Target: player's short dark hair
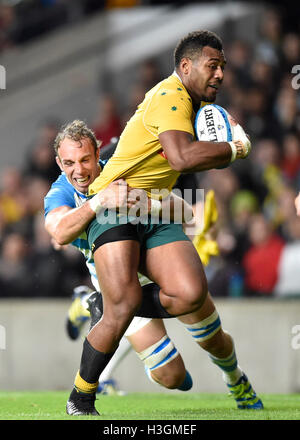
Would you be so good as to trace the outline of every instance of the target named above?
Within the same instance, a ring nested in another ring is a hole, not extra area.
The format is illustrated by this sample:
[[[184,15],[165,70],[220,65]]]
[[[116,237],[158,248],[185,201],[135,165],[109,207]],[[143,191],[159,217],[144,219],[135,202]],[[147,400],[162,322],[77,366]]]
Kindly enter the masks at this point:
[[[217,50],[222,51],[223,49],[223,44],[221,39],[218,35],[211,31],[206,30],[202,30],[190,33],[180,40],[174,52],[174,61],[175,67],[179,67],[180,62],[183,58],[187,58],[194,59],[201,54],[203,47],[208,46]]]
[[[101,143],[97,139],[93,131],[88,127],[84,121],[79,120],[75,120],[62,127],[58,134],[57,134],[56,138],[54,142],[54,149],[56,154],[58,154],[58,150],[62,141],[66,138],[71,139],[75,141],[80,141],[85,138],[89,138],[96,151],[100,147]]]

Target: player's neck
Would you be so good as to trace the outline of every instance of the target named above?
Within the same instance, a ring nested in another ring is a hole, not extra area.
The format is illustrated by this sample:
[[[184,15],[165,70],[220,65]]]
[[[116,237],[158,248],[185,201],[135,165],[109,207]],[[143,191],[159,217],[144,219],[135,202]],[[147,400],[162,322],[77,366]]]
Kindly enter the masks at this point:
[[[183,82],[180,76],[176,70],[176,68],[173,73],[173,75],[177,77],[180,81],[183,85]]]
[[[190,96],[191,97],[194,111],[198,112],[199,106],[200,105],[197,101],[191,92],[188,87],[189,86],[185,84],[179,73],[178,73],[175,68],[173,75],[177,77],[185,88]]]

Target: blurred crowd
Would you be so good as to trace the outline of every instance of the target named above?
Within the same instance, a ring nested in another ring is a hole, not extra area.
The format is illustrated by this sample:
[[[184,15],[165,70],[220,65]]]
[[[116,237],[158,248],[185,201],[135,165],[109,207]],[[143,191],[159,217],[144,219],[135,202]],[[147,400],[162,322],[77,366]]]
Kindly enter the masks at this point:
[[[106,9],[119,8],[124,8],[140,6],[156,6],[161,4],[176,5],[181,1],[165,0],[66,0],[0,0],[0,53],[26,43],[77,21],[81,21],[92,14]]]
[[[284,28],[281,15],[275,9],[268,9],[262,18],[260,26],[260,39],[254,47],[241,40],[226,42],[225,51],[227,59],[223,90],[218,100],[251,136],[253,151],[247,160],[237,162],[227,169],[210,171],[200,176],[200,187],[213,188],[216,194],[220,215],[219,233],[218,240],[221,257],[213,262],[211,289],[215,295],[273,297],[288,297],[300,294],[300,218],[296,216],[294,200],[300,189],[300,96],[292,69],[300,63],[300,34],[289,27]]]
[[[109,6],[109,0],[7,0],[0,0],[0,53],[20,46],[24,44],[49,33],[62,27],[83,19],[93,13],[100,11]]]
[[[218,97],[218,104],[223,105],[251,136],[253,149],[249,158],[222,170],[212,170],[194,175],[198,188],[214,189],[219,213],[217,240],[221,255],[212,258],[207,270],[210,291],[214,296],[227,297],[291,297],[300,296],[300,218],[296,216],[294,200],[300,189],[300,95],[292,68],[300,63],[300,33],[284,24],[280,13],[270,8],[261,18],[259,42],[255,46],[246,41],[235,39],[228,41],[222,34],[227,62],[223,88]],[[0,297],[58,297],[69,296],[76,285],[90,283],[82,254],[68,246],[61,251],[55,250],[43,226],[43,198],[59,172],[54,156],[53,141],[60,126],[60,121],[49,119],[41,124],[32,145],[28,145],[28,156],[24,160],[24,169],[7,168],[0,177]],[[150,88],[171,72],[162,72],[158,59],[145,60],[140,66],[138,78],[129,90],[124,112],[120,110],[113,92],[99,98],[99,111],[89,123],[104,147],[115,137],[119,137],[127,121]],[[191,181],[187,179],[184,186],[190,189]]]

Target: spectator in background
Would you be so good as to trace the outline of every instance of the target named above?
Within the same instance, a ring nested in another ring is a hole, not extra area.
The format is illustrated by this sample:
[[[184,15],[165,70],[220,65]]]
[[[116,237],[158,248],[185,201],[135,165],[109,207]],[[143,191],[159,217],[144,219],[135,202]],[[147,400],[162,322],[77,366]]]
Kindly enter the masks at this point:
[[[282,178],[279,167],[281,154],[280,153],[280,148],[278,143],[275,139],[269,138],[262,138],[257,142],[255,143],[252,152],[250,159],[251,163],[250,171],[251,181],[251,190],[255,192],[255,194],[259,201],[260,205],[260,210],[266,210],[268,211],[276,209],[276,200],[274,194],[279,186],[282,185]],[[268,214],[268,218],[274,214],[272,213]]]
[[[300,218],[295,216],[295,215],[287,221],[287,227],[291,241],[284,246],[279,263],[278,274],[278,280],[274,290],[274,295],[281,298],[296,297],[300,298]]]
[[[241,264],[243,257],[249,246],[248,233],[249,223],[253,215],[259,211],[259,203],[257,198],[254,193],[248,190],[239,190],[232,198],[230,204],[230,213],[231,217],[232,233],[236,240],[237,245],[233,248],[231,254],[227,255],[237,264]]]
[[[283,71],[287,72],[291,72],[292,68],[294,65],[298,65],[300,61],[300,36],[294,33],[287,33],[287,34],[283,36],[282,45],[283,59],[282,64],[283,62]]]
[[[6,227],[6,223],[5,221],[3,212],[1,208],[0,209],[0,247],[4,236]]]
[[[267,111],[272,112],[273,101],[276,88],[275,72],[273,70],[271,65],[267,63],[263,60],[258,59],[254,59],[252,63],[250,68],[251,76],[251,81],[254,87],[256,87],[261,90],[263,90],[264,95],[268,98],[267,105]]]
[[[32,275],[29,261],[30,253],[30,247],[24,236],[18,233],[11,233],[6,235],[3,241],[0,262],[0,275],[1,297],[26,297],[31,296],[33,283],[32,282]]]
[[[207,270],[207,274],[209,286],[209,290],[213,297],[223,297],[238,298],[244,296],[244,287],[243,272],[240,266],[231,261],[227,259],[226,253],[222,248],[222,252],[218,258],[218,261],[214,261]]]
[[[62,26],[68,22],[68,2],[61,0],[33,0],[29,1],[17,1],[14,7],[17,19],[16,28],[14,34],[14,40],[20,45],[52,31]]]
[[[226,67],[226,74],[223,81],[222,86],[219,92],[218,100],[239,123],[243,126],[243,110],[245,105],[244,103],[245,95],[243,89],[238,85],[237,80],[237,75],[231,67]]]
[[[16,24],[16,17],[14,8],[10,5],[6,4],[7,5],[0,4],[0,53],[6,51],[4,50],[10,49],[14,47],[14,39],[13,35]]]
[[[144,90],[144,94],[157,84],[159,82],[163,79],[163,76],[160,67],[158,63],[155,59],[147,59],[141,63],[139,67],[139,77],[137,81],[141,87]]]
[[[119,137],[121,133],[121,122],[115,97],[111,94],[107,94],[99,98],[98,107],[98,113],[94,122],[93,129],[97,139],[102,141],[101,148],[109,144],[112,138]]]
[[[53,245],[50,236],[45,229],[44,224],[44,216],[42,210],[35,217],[34,221],[33,250],[30,259],[31,274],[32,282],[32,289],[29,295],[37,297],[68,297],[75,287],[83,283],[88,275],[87,269],[84,264],[84,260],[79,252],[73,252],[72,249],[64,249],[56,250]]]
[[[297,120],[297,116],[299,116],[299,111],[297,99],[297,91],[291,87],[291,82],[286,83],[288,84],[280,88],[277,97],[275,104],[275,113],[281,129],[283,134],[288,131],[290,131],[297,128],[296,124]]]
[[[235,39],[229,46],[226,50],[227,61],[236,78],[237,84],[241,89],[247,89],[251,84],[250,69],[251,71],[251,50],[249,45],[247,42],[240,39]],[[227,70],[225,75],[227,75]]]
[[[274,205],[275,205],[274,215],[271,219],[276,228],[278,232],[284,240],[290,240],[289,234],[288,230],[289,230],[288,226],[289,220],[294,218],[295,213],[294,202],[296,195],[296,191],[291,187],[287,185],[282,185],[277,192],[276,197]]]
[[[127,108],[124,112],[121,119],[122,119],[121,125],[123,130],[127,122],[135,112],[138,106],[144,99],[146,93],[164,77],[158,63],[155,59],[145,59],[138,67],[138,76],[131,89],[128,96]]]
[[[132,117],[136,110],[138,105],[144,100],[145,96],[145,90],[144,88],[141,84],[138,83],[134,84],[129,93],[127,106],[126,110],[122,113],[121,120],[121,126],[122,130],[124,129],[126,125],[128,120]]]
[[[19,222],[24,216],[26,212],[26,208],[27,200],[25,194],[24,187],[24,183],[22,173],[17,168],[13,167],[7,167],[2,173],[0,177],[0,209],[2,213],[3,220],[7,226]]]
[[[260,25],[260,33],[261,37],[256,47],[255,53],[258,58],[263,60],[269,64],[274,68],[278,68],[280,63],[281,47],[280,47],[282,35],[282,20],[281,16],[280,11],[275,8],[271,7],[264,11]]]
[[[58,172],[53,149],[53,143],[60,125],[59,122],[53,119],[50,119],[41,124],[38,130],[37,137],[33,145],[28,148],[28,157],[23,171],[25,176],[31,177],[35,176],[44,179],[50,183],[58,177]]]
[[[32,240],[34,235],[34,225],[35,219],[43,210],[43,199],[47,193],[49,189],[49,182],[43,178],[34,176],[31,178],[25,180],[26,207],[26,214],[23,219],[21,224],[17,225],[19,231],[21,231],[28,239]]]
[[[251,133],[251,137],[254,141],[261,137],[272,137],[276,138],[279,134],[278,125],[277,121],[270,110],[268,100],[268,96],[266,92],[262,86],[253,86],[247,89],[246,96],[245,118],[246,120],[245,129],[247,133]]]
[[[284,137],[282,147],[283,147],[282,158],[280,165],[280,168],[286,181],[292,185],[299,186],[300,180],[299,171],[300,173],[300,141],[298,137],[295,132],[288,132]]]
[[[278,267],[281,255],[284,245],[284,241],[273,229],[270,222],[261,214],[254,214],[250,220],[249,229],[249,239],[251,246],[245,254],[243,258],[242,264],[245,274],[245,293],[249,296],[271,296],[278,279]]]
[[[31,179],[26,181],[26,192],[28,200],[28,205],[27,214],[33,217],[40,214],[40,212],[43,212],[43,200],[49,189],[49,183],[45,179],[38,177],[34,177]]]
[[[230,223],[229,203],[234,194],[240,189],[239,181],[236,175],[233,171],[231,167],[220,170],[209,170],[208,172],[199,174],[199,188],[207,188],[214,190],[216,200],[218,207],[220,221],[224,224]]]
[[[220,257],[213,259],[207,269],[208,273],[209,288],[213,296],[219,296],[240,297],[244,295],[244,276],[241,263],[244,255],[249,247],[248,230],[248,226],[252,215],[258,211],[259,205],[258,201],[254,194],[247,190],[239,190],[233,196],[230,203],[230,211],[231,221],[221,228],[217,238],[220,253]]]

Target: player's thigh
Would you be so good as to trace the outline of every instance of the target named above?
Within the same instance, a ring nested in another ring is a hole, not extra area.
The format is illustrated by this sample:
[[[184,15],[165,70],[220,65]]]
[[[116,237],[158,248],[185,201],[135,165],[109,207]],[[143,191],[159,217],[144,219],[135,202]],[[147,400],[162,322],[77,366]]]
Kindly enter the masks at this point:
[[[104,298],[107,291],[111,292],[115,290],[116,296],[120,295],[120,288],[116,289],[117,286],[121,287],[123,283],[126,287],[132,283],[138,284],[137,272],[140,256],[140,239],[137,230],[137,226],[130,223],[121,224],[118,217],[110,222],[101,221],[98,217],[87,227],[87,235],[90,248],[92,250],[98,279]]]
[[[147,276],[159,285],[165,294],[187,297],[204,293],[207,291],[207,283],[206,278],[201,261],[198,254],[193,245],[190,241],[176,241],[146,250],[145,254],[144,263]]]
[[[107,300],[109,299],[116,303],[122,302],[130,292],[135,292],[141,295],[141,291],[137,273],[140,255],[140,247],[138,241],[126,240],[107,243],[98,248],[94,253],[94,258],[97,275],[104,302],[104,307]]]
[[[109,222],[102,219],[102,224],[98,216],[94,221],[90,223],[87,229],[87,235],[90,249],[92,250],[96,266],[97,274],[101,275],[100,283],[103,283],[105,279],[110,278],[112,283],[114,283],[113,275],[118,279],[125,278],[131,274],[136,273],[138,267],[140,255],[140,237],[137,230],[137,226],[130,223],[120,223],[120,218],[110,219],[114,221]]]

